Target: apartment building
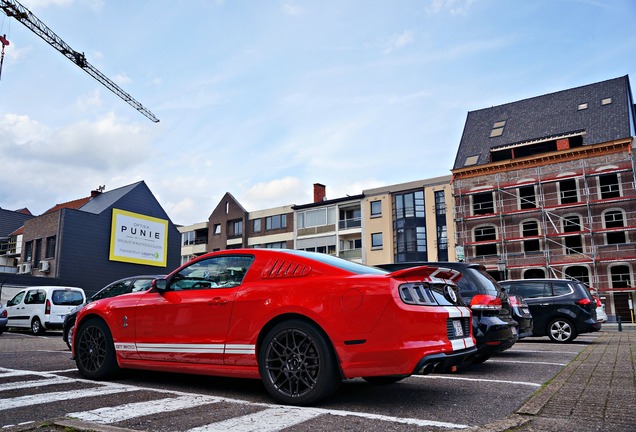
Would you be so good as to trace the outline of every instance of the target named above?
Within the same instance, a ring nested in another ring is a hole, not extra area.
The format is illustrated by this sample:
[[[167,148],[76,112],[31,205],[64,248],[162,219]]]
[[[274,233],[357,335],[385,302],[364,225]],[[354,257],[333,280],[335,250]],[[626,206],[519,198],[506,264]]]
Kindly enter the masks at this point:
[[[364,253],[363,262],[369,265],[375,265],[387,263],[417,261],[458,261],[455,244],[455,228],[452,211],[453,203],[452,188],[450,183],[452,175],[370,189],[363,191],[362,207],[364,240]]]
[[[483,263],[494,274],[502,273],[502,277],[515,279],[541,277],[579,279],[598,292],[607,305],[609,317],[620,317],[625,322],[633,322],[634,270],[636,263],[636,208],[635,171],[633,158],[635,109],[628,76],[618,78],[476,111],[469,111],[452,173],[457,243],[465,249],[466,261]]]

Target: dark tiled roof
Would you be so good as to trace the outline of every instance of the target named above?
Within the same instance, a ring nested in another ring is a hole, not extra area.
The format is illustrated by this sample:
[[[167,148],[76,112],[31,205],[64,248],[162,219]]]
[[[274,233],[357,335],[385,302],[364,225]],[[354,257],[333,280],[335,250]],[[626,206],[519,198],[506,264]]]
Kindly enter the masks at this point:
[[[26,213],[20,210],[16,211],[1,209],[0,207],[0,237],[8,237],[12,233],[23,225],[25,221],[34,217],[30,212]]]
[[[114,204],[131,191],[138,186],[145,183],[142,181],[98,194],[83,205],[81,206],[80,210],[90,213],[99,214],[108,209]]]
[[[490,148],[559,136],[584,130],[583,145],[591,145],[629,137],[632,133],[633,113],[634,109],[628,75],[597,83],[484,109],[469,112],[456,157],[454,169],[462,168],[467,158],[473,156],[478,156],[476,165],[490,163]],[[490,138],[494,123],[506,120],[504,131],[501,136]],[[612,104],[601,105],[601,100],[612,97]],[[577,109],[581,103],[587,103],[589,108],[582,110]]]

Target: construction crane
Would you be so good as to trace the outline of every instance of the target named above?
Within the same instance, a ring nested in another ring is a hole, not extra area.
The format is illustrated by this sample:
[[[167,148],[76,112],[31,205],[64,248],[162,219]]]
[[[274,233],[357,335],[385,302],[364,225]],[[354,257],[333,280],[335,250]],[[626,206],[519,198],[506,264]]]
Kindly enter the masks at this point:
[[[0,8],[5,12],[8,17],[13,17],[60,52],[66,57],[103,85],[145,116],[155,123],[160,121],[151,112],[93,66],[86,59],[84,53],[80,53],[74,50],[60,38],[41,21],[26,8],[18,2],[14,0],[0,0]],[[6,37],[3,37],[3,51],[5,45]]]

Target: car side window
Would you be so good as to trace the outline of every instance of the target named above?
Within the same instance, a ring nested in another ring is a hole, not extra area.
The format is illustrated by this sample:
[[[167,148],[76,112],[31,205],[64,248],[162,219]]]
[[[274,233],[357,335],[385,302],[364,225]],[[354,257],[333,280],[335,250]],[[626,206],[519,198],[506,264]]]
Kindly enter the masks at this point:
[[[7,302],[7,306],[14,306],[19,304],[25,296],[26,292],[23,291],[14,296],[12,299]]]
[[[173,276],[169,286],[170,289],[175,290],[212,289],[226,287],[232,287],[240,285],[253,260],[253,256],[240,255],[235,256],[222,256],[210,258],[198,261],[188,266]]]
[[[131,292],[137,292],[144,291],[148,290],[151,286],[152,282],[155,279],[138,279],[133,283],[132,287]]]
[[[548,290],[550,286],[542,282],[521,282],[517,284],[511,284],[511,293],[518,295],[525,298],[533,298],[544,297],[550,295]]]
[[[560,283],[553,283],[552,286],[553,295],[555,296],[566,295],[570,293],[571,291],[568,284]]]
[[[26,297],[24,303],[27,304],[44,304],[45,302],[46,295],[44,291],[38,290],[32,290],[27,292]]]
[[[93,295],[93,300],[96,300],[104,298],[108,298],[120,295],[129,292],[128,290],[132,282],[127,280],[128,281],[117,282],[110,285],[105,288],[94,296]]]

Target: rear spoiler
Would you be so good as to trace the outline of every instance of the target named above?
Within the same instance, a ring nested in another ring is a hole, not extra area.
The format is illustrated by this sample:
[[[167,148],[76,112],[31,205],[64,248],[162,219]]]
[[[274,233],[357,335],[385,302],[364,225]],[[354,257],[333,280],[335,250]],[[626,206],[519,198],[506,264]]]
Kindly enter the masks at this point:
[[[387,277],[402,278],[436,278],[449,280],[455,283],[462,277],[461,273],[459,271],[443,267],[423,266],[416,266],[395,271],[386,275]]]

